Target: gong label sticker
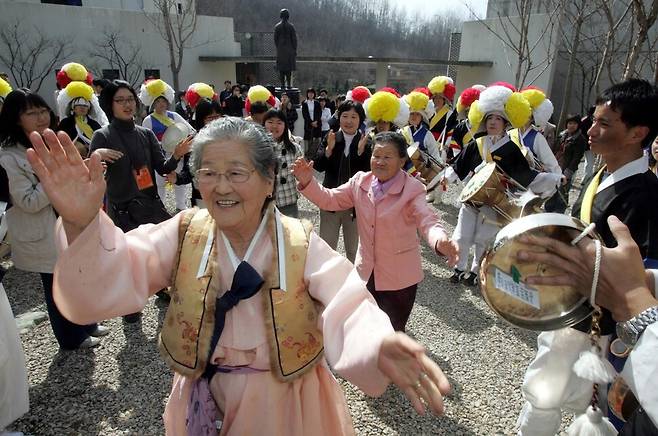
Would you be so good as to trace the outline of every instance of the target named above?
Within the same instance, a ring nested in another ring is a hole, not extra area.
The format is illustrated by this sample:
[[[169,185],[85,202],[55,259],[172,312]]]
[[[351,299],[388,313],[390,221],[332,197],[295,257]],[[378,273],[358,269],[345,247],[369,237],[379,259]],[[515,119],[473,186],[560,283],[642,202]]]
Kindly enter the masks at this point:
[[[525,303],[538,309],[540,309],[540,303],[539,292],[536,290],[527,286],[513,277],[505,273],[499,269],[495,267],[495,287],[506,294]]]

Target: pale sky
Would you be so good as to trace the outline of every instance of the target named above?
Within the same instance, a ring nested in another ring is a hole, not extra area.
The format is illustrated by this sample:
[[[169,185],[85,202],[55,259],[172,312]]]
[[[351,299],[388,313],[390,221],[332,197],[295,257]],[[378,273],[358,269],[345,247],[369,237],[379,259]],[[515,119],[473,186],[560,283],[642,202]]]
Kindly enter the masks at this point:
[[[485,16],[487,0],[391,0],[391,4],[395,4],[399,7],[404,7],[410,14],[416,11],[420,11],[427,15],[436,14],[440,14],[446,11],[452,11],[457,12],[466,18],[474,19],[474,17],[470,17],[470,13],[468,8],[465,4],[469,4],[472,9],[481,17]]]

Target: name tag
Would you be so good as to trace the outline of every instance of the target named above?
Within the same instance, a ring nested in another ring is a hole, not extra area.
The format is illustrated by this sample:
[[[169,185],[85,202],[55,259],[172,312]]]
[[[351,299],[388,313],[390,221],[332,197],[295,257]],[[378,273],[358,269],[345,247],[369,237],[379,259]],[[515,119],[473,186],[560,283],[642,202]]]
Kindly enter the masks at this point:
[[[146,166],[145,166],[133,171],[134,175],[138,188],[138,189],[143,190],[154,186],[153,180],[150,172]]]

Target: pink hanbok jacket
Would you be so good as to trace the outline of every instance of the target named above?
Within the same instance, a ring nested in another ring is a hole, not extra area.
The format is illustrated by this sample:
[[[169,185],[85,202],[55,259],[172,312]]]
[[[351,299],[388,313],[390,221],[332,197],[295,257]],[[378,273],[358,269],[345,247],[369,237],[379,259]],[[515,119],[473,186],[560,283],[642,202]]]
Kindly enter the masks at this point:
[[[359,240],[358,252],[355,261],[356,268],[362,280],[367,283],[374,270],[376,291],[399,290],[418,283],[423,279],[418,231],[434,250],[438,240],[447,236],[435,211],[428,206],[425,197],[426,192],[423,183],[401,171],[382,198],[375,200],[372,188],[372,183],[375,176],[370,172],[358,172],[346,183],[331,190],[322,186],[314,179],[300,192],[322,210],[337,211],[355,208]]]
[[[393,333],[389,318],[378,307],[349,262],[312,232],[304,275],[310,294],[323,307],[318,323],[323,332],[326,359],[297,379],[286,383],[279,382],[270,371],[270,351],[265,324],[263,296],[259,293],[241,302],[227,313],[225,326],[212,358],[214,364],[228,366],[246,366],[258,371],[245,374],[217,373],[209,384],[212,396],[223,413],[223,426],[219,435],[350,435],[354,432],[343,392],[328,367],[328,362],[336,372],[370,395],[377,396],[383,393],[390,381],[378,369],[379,349],[383,338]],[[160,224],[142,226],[124,235],[104,213],[100,213],[69,247],[60,219],[56,233],[61,252],[55,269],[54,298],[62,314],[74,322],[85,324],[141,310],[151,295],[170,284],[177,249],[180,214]],[[193,381],[174,373],[173,387],[163,416],[167,435],[186,436],[185,420]],[[249,262],[262,276],[271,264],[273,249],[269,235],[265,231],[258,240]],[[230,289],[234,273],[223,242],[217,245],[217,260],[223,289]]]

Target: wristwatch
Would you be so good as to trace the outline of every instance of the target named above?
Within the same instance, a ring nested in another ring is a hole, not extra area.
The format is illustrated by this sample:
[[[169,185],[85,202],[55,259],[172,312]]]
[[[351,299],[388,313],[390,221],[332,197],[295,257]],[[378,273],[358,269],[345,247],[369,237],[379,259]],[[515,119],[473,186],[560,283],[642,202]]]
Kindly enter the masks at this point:
[[[654,306],[649,308],[627,321],[618,323],[616,325],[616,334],[621,341],[629,347],[633,347],[638,341],[644,330],[650,325],[658,321],[658,306]]]

